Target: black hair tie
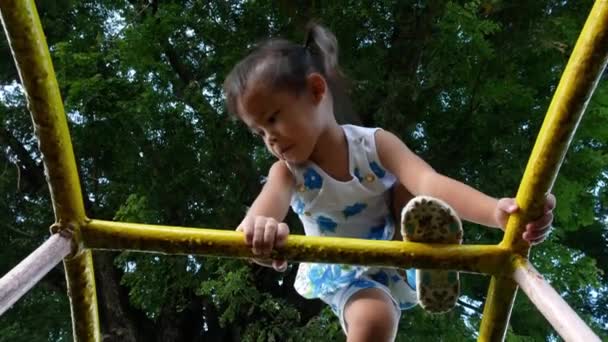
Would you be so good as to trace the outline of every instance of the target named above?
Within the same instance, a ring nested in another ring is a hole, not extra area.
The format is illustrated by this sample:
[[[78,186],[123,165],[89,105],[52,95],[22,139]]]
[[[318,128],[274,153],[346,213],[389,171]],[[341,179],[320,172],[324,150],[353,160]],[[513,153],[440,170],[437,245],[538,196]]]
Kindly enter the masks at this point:
[[[314,39],[313,35],[314,36],[313,30],[309,30],[307,34],[306,39],[304,44],[304,48],[308,50],[310,50],[312,44],[313,44]]]

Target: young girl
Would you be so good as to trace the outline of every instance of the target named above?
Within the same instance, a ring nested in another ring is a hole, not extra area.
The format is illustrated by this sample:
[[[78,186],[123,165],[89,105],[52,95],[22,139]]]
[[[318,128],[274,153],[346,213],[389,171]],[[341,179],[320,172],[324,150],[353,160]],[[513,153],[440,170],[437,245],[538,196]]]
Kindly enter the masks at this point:
[[[495,199],[438,173],[411,151],[394,135],[381,129],[337,124],[333,110],[332,88],[338,79],[337,56],[337,43],[334,35],[321,26],[311,25],[305,45],[294,44],[284,40],[271,40],[262,44],[233,68],[224,83],[228,110],[233,113],[264,141],[269,151],[278,159],[271,168],[265,185],[238,228],[255,255],[261,257],[256,262],[284,271],[287,265],[285,260],[265,261],[274,247],[282,247],[290,230],[283,221],[290,205],[302,222],[306,235],[391,240],[395,234],[393,208],[401,208],[412,194],[419,196],[411,200],[403,210],[401,232],[406,240],[439,243],[461,243],[462,229],[458,217],[491,227],[504,229],[508,215],[518,210],[513,198]],[[305,298],[319,298],[329,304],[338,317],[349,341],[388,341],[394,339],[401,312],[419,303],[426,309],[433,312],[447,311],[457,301],[459,281],[456,272],[419,270],[415,272],[371,267],[309,263],[300,263],[294,287]],[[531,243],[541,242],[548,235],[555,200],[552,195],[547,198],[544,215],[528,225],[523,238]]]

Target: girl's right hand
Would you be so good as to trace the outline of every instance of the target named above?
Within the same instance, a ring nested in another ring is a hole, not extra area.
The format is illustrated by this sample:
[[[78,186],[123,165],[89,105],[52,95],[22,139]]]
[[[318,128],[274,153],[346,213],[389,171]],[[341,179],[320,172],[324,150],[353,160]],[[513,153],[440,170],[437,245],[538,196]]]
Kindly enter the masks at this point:
[[[273,268],[277,271],[282,272],[287,269],[287,260],[274,260],[268,259],[274,247],[284,247],[289,231],[288,225],[282,222],[277,222],[274,218],[261,216],[257,216],[253,217],[247,216],[241,223],[236,230],[243,232],[246,244],[251,247],[253,254],[261,257],[250,259],[254,262],[260,265]]]

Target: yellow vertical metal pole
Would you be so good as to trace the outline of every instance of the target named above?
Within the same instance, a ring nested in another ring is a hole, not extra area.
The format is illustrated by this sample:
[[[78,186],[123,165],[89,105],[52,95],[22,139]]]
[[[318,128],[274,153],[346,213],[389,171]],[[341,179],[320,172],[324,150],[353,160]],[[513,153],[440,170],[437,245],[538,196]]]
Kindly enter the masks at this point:
[[[48,48],[35,5],[34,0],[0,0],[0,15],[22,83],[26,93],[35,131],[43,157],[45,168],[58,229],[70,227],[75,230],[74,235],[75,246],[79,245],[79,230],[86,220],[80,185],[65,114]],[[72,309],[77,315],[73,315],[74,338],[78,341],[100,341],[99,329],[92,261],[89,252],[81,252],[64,260]],[[72,296],[76,293],[82,294],[77,297]]]
[[[67,284],[71,305],[72,322],[74,341],[83,342],[97,342],[101,341],[98,313],[98,306],[96,294],[96,289],[91,250],[84,250],[75,257],[64,259],[64,265],[66,272]]]
[[[516,199],[521,209],[519,213],[511,216],[501,245],[524,257],[528,256],[529,244],[521,238],[525,228],[524,223],[541,214],[545,196],[551,189],[574,133],[608,60],[608,0],[597,0],[594,5],[584,26],[560,81],[548,110],[524,174]],[[504,337],[517,287],[512,279],[493,277],[486,302],[479,337],[479,341],[502,341]]]

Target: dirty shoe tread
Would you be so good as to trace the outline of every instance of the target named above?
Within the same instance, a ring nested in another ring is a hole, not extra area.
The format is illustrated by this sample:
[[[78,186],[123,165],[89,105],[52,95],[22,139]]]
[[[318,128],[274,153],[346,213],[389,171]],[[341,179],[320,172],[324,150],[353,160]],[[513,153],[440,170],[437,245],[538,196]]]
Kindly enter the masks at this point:
[[[419,196],[411,200],[402,210],[402,235],[406,241],[414,242],[429,243],[462,244],[462,228],[461,223],[453,209],[443,201],[431,197]],[[443,270],[416,270],[416,282],[420,305],[426,310],[433,313],[440,313],[448,311],[454,307],[459,296],[460,285],[458,272]]]

